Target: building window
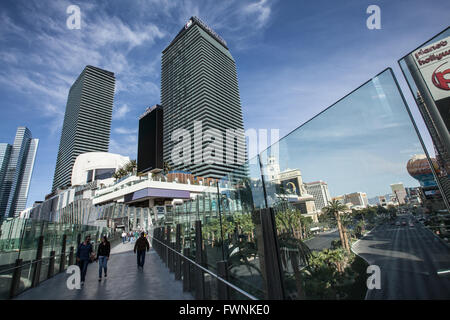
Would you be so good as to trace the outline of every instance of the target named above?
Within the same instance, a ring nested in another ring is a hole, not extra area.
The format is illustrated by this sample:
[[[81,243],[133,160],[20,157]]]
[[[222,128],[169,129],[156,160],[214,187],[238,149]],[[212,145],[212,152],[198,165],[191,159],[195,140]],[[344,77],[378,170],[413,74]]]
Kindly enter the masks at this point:
[[[112,176],[115,172],[115,168],[106,168],[104,169],[96,169],[95,174],[95,180],[101,180],[111,178]]]
[[[88,183],[92,181],[93,175],[93,170],[89,170],[87,173],[87,178],[86,182]]]

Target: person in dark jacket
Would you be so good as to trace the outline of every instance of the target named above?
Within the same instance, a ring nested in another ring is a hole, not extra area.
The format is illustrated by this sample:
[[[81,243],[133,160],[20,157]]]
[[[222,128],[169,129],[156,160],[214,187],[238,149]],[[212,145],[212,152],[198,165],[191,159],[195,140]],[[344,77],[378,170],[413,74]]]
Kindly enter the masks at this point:
[[[134,247],[134,253],[137,253],[137,259],[138,269],[139,267],[143,268],[145,260],[145,253],[149,251],[150,246],[148,241],[145,237],[145,233],[143,231],[140,236],[137,240]]]
[[[102,242],[99,244],[97,252],[97,260],[99,264],[99,281],[101,281],[102,277],[102,268],[104,271],[104,275],[106,279],[107,275],[107,261],[109,260],[110,250],[110,244],[106,236],[102,236]]]
[[[93,250],[92,244],[90,242],[90,236],[86,236],[85,240],[79,246],[77,252],[77,256],[76,254],[78,264],[80,268],[81,274],[81,285],[84,285],[85,277],[87,272],[87,268],[90,261]]]

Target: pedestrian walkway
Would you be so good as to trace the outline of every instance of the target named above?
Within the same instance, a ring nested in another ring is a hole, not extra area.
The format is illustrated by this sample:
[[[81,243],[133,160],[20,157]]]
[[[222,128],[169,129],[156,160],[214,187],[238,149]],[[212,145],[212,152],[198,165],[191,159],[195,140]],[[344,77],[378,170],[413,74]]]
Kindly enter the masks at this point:
[[[192,300],[193,296],[189,293],[184,293],[182,289],[182,282],[174,280],[174,274],[170,274],[167,267],[166,267],[152,248],[146,255],[145,264],[143,270],[137,268],[136,256],[133,251],[134,243],[126,242],[128,243],[118,245],[111,249],[111,255],[108,264],[108,277],[100,282],[98,280],[98,262],[91,263],[88,268],[85,285],[81,289],[68,290],[66,283],[69,274],[63,273],[56,276],[42,283],[37,287],[26,291],[17,297],[18,300]]]

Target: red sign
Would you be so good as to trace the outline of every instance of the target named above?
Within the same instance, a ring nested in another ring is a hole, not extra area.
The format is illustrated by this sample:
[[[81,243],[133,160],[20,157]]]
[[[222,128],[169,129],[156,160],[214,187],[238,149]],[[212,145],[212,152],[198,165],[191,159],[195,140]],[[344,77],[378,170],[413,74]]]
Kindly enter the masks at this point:
[[[441,71],[438,71],[441,67],[447,63],[448,62],[446,62],[442,64],[437,68],[436,68],[432,75],[432,81],[435,86],[440,89],[445,90],[450,90],[450,68],[445,69]],[[444,75],[448,75],[447,79]]]

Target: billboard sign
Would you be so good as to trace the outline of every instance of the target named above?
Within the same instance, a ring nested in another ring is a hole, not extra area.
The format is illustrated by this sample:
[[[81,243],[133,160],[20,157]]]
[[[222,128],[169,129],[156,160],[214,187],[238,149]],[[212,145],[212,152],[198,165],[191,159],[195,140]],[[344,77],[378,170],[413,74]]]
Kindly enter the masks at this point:
[[[427,85],[434,100],[437,101],[448,98],[450,97],[450,36],[416,50],[412,55],[415,62],[423,78]]]

